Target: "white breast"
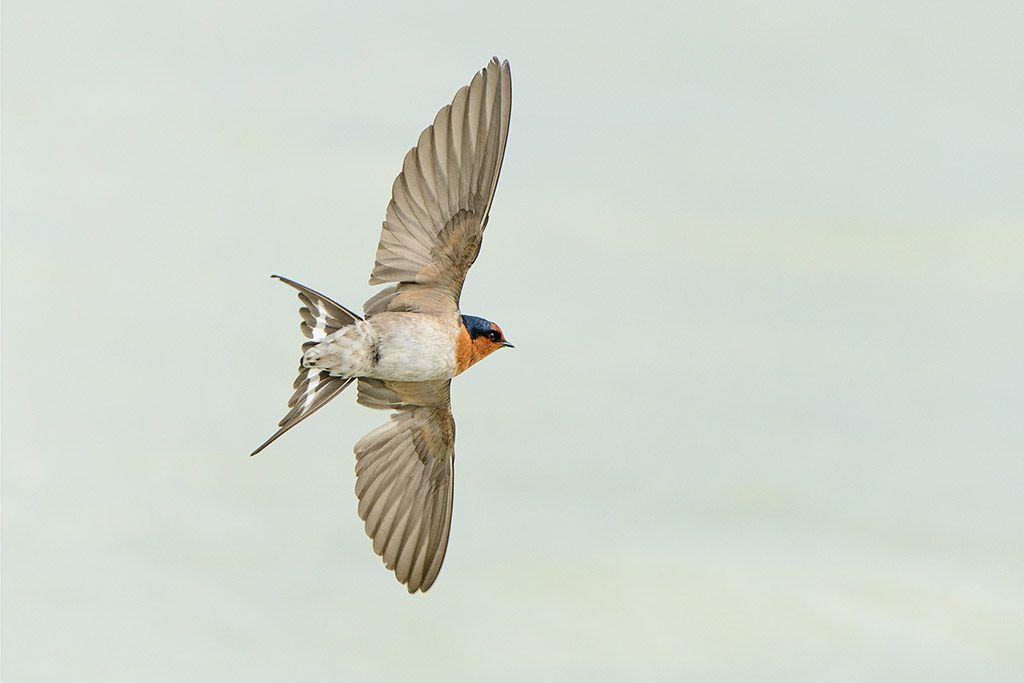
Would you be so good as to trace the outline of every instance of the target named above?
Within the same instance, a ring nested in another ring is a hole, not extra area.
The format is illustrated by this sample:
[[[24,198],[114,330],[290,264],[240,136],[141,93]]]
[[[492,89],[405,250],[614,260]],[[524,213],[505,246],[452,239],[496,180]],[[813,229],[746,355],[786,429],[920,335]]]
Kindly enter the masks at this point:
[[[376,329],[378,340],[373,367],[368,376],[389,380],[404,381],[421,381],[433,379],[445,379],[453,377],[456,369],[455,344],[459,330],[457,325],[431,315],[412,313],[383,313],[372,317],[368,322]]]

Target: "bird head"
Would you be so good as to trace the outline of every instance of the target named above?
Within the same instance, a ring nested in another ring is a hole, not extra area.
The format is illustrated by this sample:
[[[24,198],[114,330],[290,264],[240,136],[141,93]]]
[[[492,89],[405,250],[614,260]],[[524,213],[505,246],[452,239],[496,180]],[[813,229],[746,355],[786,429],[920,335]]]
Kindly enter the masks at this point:
[[[500,327],[496,324],[480,317],[463,315],[462,320],[465,333],[459,354],[460,371],[475,363],[499,349],[505,347],[514,348],[514,346],[506,340]]]

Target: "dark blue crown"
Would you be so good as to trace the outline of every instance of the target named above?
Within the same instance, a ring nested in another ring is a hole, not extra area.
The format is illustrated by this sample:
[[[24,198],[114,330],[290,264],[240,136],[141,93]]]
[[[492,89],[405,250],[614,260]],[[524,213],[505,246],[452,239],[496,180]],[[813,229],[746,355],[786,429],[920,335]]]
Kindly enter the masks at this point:
[[[492,323],[485,319],[476,316],[462,315],[461,317],[464,325],[469,333],[471,340],[492,330]]]

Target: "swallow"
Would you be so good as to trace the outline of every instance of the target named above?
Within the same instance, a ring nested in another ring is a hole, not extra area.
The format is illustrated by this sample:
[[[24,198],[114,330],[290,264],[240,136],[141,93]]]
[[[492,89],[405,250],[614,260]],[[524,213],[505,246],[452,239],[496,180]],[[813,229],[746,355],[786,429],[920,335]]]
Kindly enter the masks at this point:
[[[299,291],[302,334],[306,337],[292,396],[278,430],[251,454],[255,455],[355,383],[358,403],[369,408],[393,411],[389,421],[355,443],[357,510],[375,552],[410,593],[429,590],[438,576],[447,549],[452,515],[455,442],[455,425],[449,400],[452,379],[501,348],[512,348],[498,324],[460,312],[459,301],[466,275],[479,254],[505,151],[511,111],[511,77],[508,63],[493,58],[437,115],[405,157],[401,172],[393,183],[369,284],[385,286],[364,303],[362,316],[309,287],[279,275],[272,276]]]

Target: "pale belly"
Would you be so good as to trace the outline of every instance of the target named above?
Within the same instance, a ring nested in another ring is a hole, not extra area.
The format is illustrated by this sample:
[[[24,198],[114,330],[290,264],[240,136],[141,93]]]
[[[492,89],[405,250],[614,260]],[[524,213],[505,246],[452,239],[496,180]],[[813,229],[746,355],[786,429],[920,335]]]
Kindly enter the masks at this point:
[[[306,350],[303,356],[303,367],[322,369],[337,377],[365,377],[396,381],[418,381],[453,378],[456,373],[455,345],[460,331],[457,325],[429,315],[413,313],[397,313],[387,312],[343,328],[328,336],[320,343]]]
[[[378,336],[372,366],[365,376],[394,381],[418,381],[453,378],[456,372],[455,346],[459,331],[457,326],[436,317],[417,313],[381,313],[367,321],[372,324]]]

